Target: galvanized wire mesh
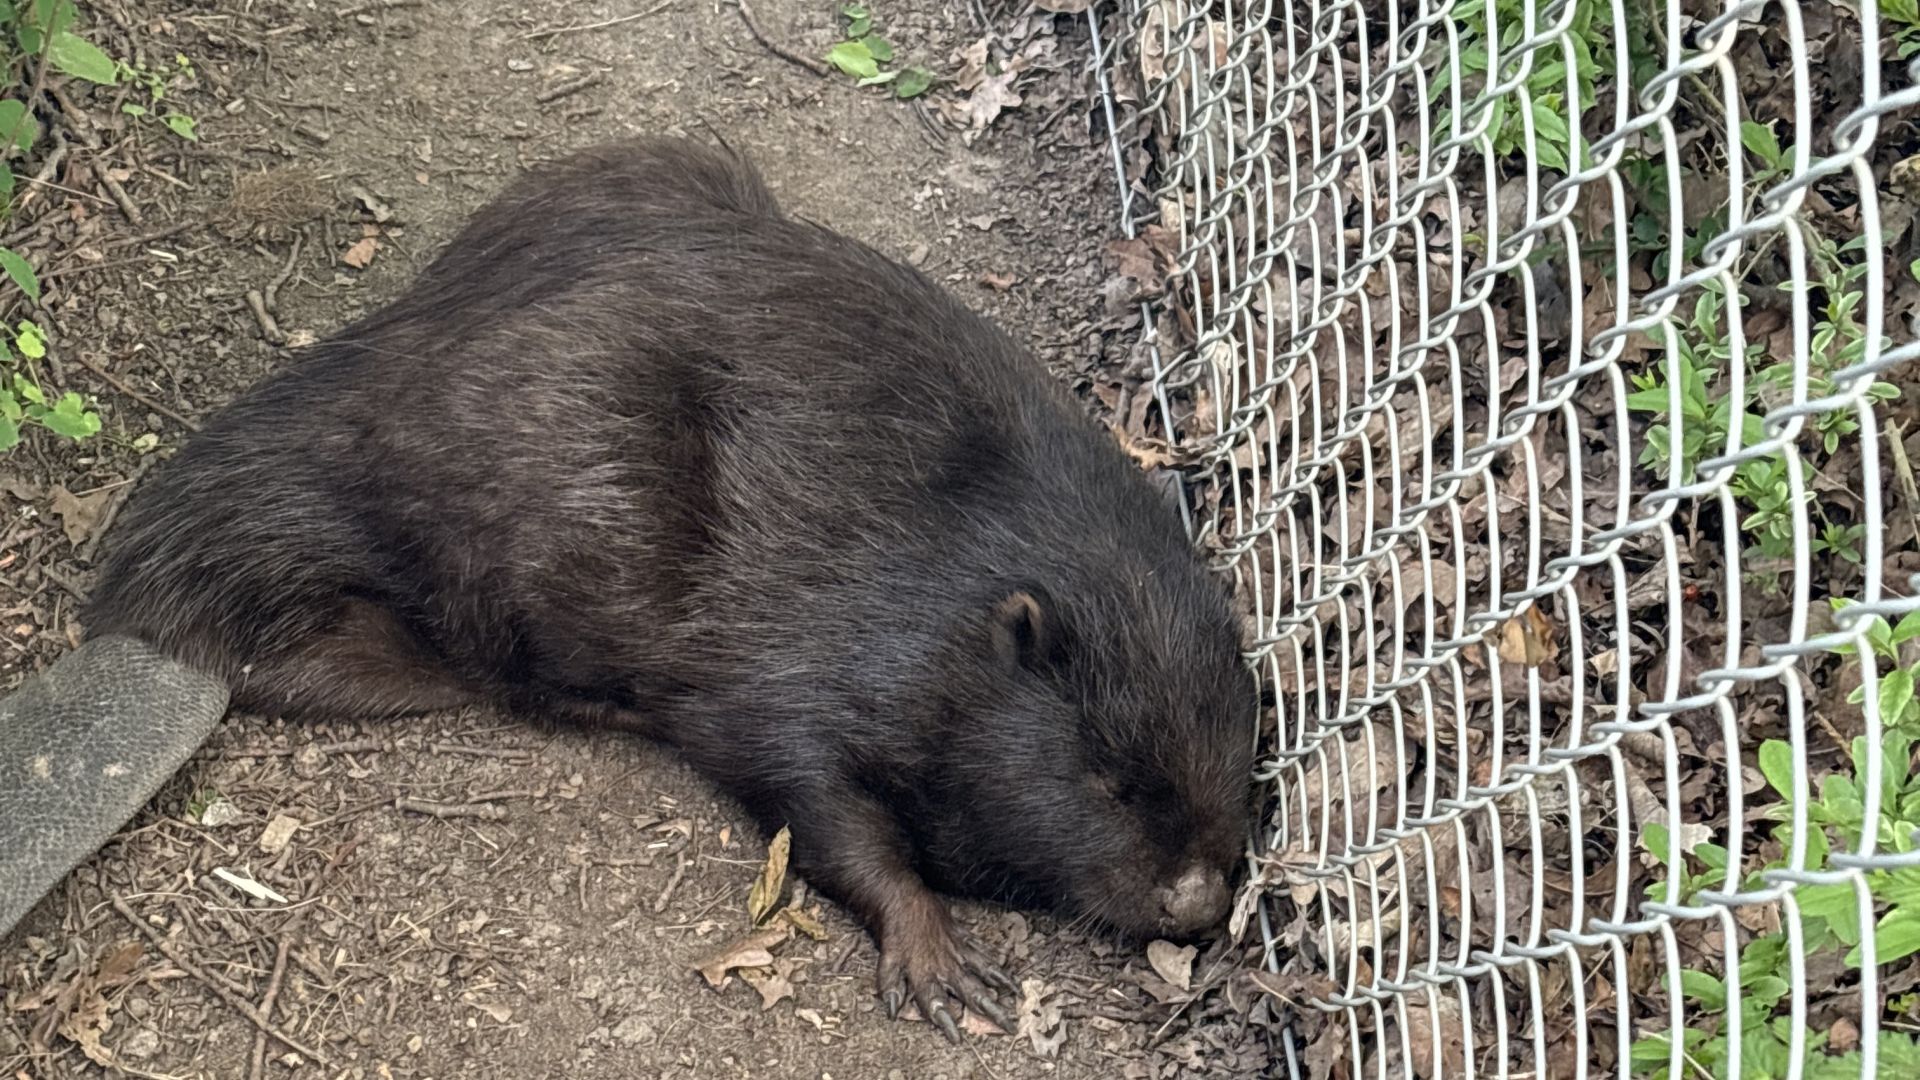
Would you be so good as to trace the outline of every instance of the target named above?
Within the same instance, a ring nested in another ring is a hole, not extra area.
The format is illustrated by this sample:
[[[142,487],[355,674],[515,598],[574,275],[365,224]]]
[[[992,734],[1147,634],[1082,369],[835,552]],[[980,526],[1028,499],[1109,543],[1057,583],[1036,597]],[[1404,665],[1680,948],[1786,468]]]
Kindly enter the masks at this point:
[[[1249,858],[1256,884],[1235,916],[1261,948],[1286,1076],[1920,1076],[1920,860],[1914,676],[1920,656],[1920,503],[1909,466],[1920,285],[1913,217],[1920,172],[1916,77],[1901,58],[1920,48],[1920,15],[1910,2],[1705,4],[1678,0],[1122,1],[1089,15],[1124,201],[1119,263],[1136,266],[1144,408],[1128,422],[1188,468],[1194,531],[1238,585],[1256,666],[1273,701],[1259,731],[1270,798]]]

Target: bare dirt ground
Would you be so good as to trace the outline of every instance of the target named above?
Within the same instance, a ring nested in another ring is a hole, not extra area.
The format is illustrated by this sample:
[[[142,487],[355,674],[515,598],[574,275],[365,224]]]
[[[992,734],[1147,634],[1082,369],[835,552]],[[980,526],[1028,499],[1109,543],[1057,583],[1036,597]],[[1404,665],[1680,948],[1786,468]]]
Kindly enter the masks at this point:
[[[696,0],[195,2],[83,4],[90,34],[109,51],[170,73],[169,101],[199,118],[196,143],[120,110],[146,92],[65,86],[45,110],[65,148],[9,227],[46,280],[47,381],[89,396],[106,428],[80,447],[36,436],[3,461],[0,638],[8,688],[78,639],[72,608],[87,587],[95,542],[144,468],[189,438],[194,422],[286,359],[285,346],[331,332],[394,294],[470,211],[525,165],[624,132],[717,132],[755,157],[786,205],[922,265],[1021,336],[1083,389],[1120,364],[1130,343],[1101,304],[1102,250],[1116,232],[1111,164],[1088,89],[1081,19],[924,0],[873,5],[876,28],[906,57],[948,80],[918,106],[787,60],[753,38],[735,6]],[[927,1024],[886,1021],[869,990],[875,954],[866,936],[833,906],[803,899],[826,933],[780,943],[766,998],[735,976],[716,991],[693,968],[748,930],[747,895],[768,848],[737,810],[665,752],[626,735],[527,727],[478,712],[380,726],[300,725],[237,714],[129,828],[0,942],[0,1076],[407,1077],[1152,1077],[1263,1075],[1269,1065],[1262,1039],[1228,1003],[1175,990],[1140,954],[1040,915],[963,907],[964,921],[1029,989],[1027,1034],[948,1045]],[[833,4],[764,0],[754,11],[768,39],[804,57],[821,57],[839,36]],[[1020,56],[1019,103],[986,120],[956,79],[984,37],[1000,74]],[[215,870],[267,886],[282,899],[252,899]],[[1223,966],[1206,952],[1193,965],[1196,988]]]

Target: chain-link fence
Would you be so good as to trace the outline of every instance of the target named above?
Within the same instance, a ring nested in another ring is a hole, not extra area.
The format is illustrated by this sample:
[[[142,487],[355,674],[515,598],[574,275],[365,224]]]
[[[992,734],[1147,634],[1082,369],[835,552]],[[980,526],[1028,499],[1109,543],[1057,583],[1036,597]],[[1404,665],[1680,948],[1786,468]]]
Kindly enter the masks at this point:
[[[1112,249],[1140,315],[1143,390],[1122,431],[1187,467],[1194,528],[1236,583],[1271,708],[1259,732],[1271,794],[1250,859],[1256,883],[1235,918],[1260,943],[1284,1076],[1920,1076],[1920,784],[1912,752],[1920,731],[1920,499],[1910,461],[1920,454],[1919,306],[1920,89],[1904,58],[1920,50],[1914,1],[1709,4],[1692,0],[1386,0],[1376,3],[1125,1],[1092,17],[1127,234]]]

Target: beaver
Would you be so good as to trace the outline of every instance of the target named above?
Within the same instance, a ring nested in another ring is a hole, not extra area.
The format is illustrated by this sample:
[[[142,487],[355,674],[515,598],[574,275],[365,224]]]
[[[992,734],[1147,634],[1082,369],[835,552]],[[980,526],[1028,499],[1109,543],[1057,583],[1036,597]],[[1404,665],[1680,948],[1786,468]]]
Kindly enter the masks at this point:
[[[128,502],[83,619],[91,641],[143,649],[224,689],[228,705],[268,715],[375,718],[479,703],[627,729],[671,745],[770,831],[789,827],[795,871],[864,921],[879,947],[878,991],[892,1015],[910,1000],[951,1038],[963,1007],[1009,1026],[1001,995],[1016,988],[956,926],[940,894],[1062,910],[1126,936],[1192,939],[1223,920],[1250,823],[1254,686],[1225,589],[1209,573],[1164,494],[1029,352],[919,272],[864,244],[782,211],[744,154],[687,139],[635,138],[579,152],[528,173],[478,213],[397,301],[311,349],[216,413]]]

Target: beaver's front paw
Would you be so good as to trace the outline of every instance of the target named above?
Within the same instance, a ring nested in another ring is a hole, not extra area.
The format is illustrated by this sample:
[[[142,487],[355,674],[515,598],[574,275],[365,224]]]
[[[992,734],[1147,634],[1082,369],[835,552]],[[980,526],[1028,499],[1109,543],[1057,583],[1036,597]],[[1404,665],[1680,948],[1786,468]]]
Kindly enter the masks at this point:
[[[1017,994],[1019,988],[1007,974],[989,962],[953,923],[942,905],[928,897],[929,903],[917,906],[908,916],[889,919],[880,935],[881,955],[878,971],[878,989],[890,1017],[895,1017],[909,1000],[952,1041],[959,1042],[960,1030],[954,1015],[962,1005],[985,1017],[1010,1034],[1016,1029],[998,994]]]

